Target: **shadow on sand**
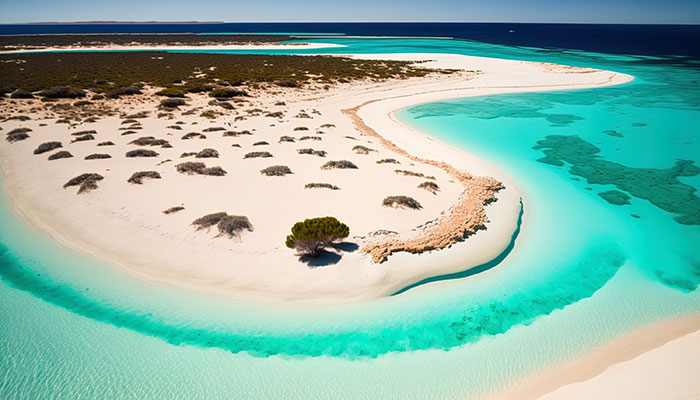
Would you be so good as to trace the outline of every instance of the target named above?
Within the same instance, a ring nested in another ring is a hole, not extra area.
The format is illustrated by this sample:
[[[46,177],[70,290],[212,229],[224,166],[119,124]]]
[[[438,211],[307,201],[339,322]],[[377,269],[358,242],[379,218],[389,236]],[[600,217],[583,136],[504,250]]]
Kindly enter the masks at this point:
[[[336,251],[331,251],[323,250],[319,256],[316,257],[302,256],[298,260],[306,264],[310,267],[321,267],[336,264],[339,262],[342,257],[342,252],[353,252],[359,249],[359,247],[356,243],[346,242],[342,242],[333,245],[332,248]]]

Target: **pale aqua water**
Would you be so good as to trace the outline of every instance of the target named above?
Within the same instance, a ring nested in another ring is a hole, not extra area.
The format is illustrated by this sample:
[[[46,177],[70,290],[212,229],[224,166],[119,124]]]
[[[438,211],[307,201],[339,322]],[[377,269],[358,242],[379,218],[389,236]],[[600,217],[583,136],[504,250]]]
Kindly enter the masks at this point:
[[[79,393],[91,398],[228,398],[232,397],[279,398],[464,398],[488,392],[527,373],[576,354],[624,332],[659,319],[700,311],[699,206],[695,189],[700,187],[699,165],[700,73],[691,63],[638,57],[498,46],[462,41],[399,39],[321,39],[350,46],[314,52],[445,52],[544,61],[604,68],[635,75],[636,81],[619,87],[577,91],[494,96],[421,105],[399,112],[400,119],[438,138],[499,165],[516,179],[527,194],[528,213],[516,248],[504,262],[482,274],[436,287],[424,286],[373,303],[338,306],[265,306],[231,301],[142,282],[53,242],[45,234],[31,230],[12,213],[4,196],[0,208],[0,276],[5,284],[0,286],[0,392],[3,398],[75,398]],[[632,204],[615,206],[598,195],[609,190],[620,191],[612,197]]]

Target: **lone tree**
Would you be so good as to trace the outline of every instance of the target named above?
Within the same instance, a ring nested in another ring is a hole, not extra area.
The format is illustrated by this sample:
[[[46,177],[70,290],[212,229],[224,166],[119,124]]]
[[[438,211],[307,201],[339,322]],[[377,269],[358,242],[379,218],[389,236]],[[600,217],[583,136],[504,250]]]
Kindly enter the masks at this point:
[[[348,226],[340,222],[334,217],[327,216],[317,218],[307,219],[302,222],[295,223],[291,230],[292,234],[287,236],[285,245],[289,248],[296,249],[300,254],[312,257],[318,257],[321,253],[323,249],[331,245],[335,241],[348,237],[349,233]]]

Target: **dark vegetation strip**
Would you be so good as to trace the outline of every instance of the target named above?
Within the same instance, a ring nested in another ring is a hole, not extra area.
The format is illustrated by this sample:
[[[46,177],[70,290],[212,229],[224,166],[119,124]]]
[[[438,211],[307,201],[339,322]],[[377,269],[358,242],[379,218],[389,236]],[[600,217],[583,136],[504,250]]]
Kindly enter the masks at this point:
[[[185,34],[62,34],[60,35],[16,35],[0,36],[0,49],[4,50],[23,49],[34,49],[48,47],[87,46],[130,45],[181,45],[194,46],[251,44],[275,43],[295,39],[286,35],[207,35]]]
[[[412,67],[409,62],[397,61],[361,60],[339,57],[317,56],[221,54],[172,53],[160,52],[77,52],[71,53],[0,54],[0,92],[9,93],[16,90],[32,92],[58,87],[90,90],[99,93],[121,93],[127,88],[145,84],[159,87],[176,88],[184,92],[196,92],[209,91],[219,86],[235,86],[258,82],[291,83],[298,87],[313,80],[322,83],[345,82],[349,80],[367,78],[382,79],[421,76],[428,74],[430,70]]]

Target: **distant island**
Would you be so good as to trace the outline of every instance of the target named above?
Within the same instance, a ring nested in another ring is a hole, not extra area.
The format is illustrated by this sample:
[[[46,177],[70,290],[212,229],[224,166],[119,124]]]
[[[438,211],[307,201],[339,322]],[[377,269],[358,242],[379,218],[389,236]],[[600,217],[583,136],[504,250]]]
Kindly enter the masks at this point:
[[[85,25],[100,24],[124,25],[131,24],[149,25],[172,24],[181,24],[185,25],[188,24],[192,25],[197,24],[222,24],[226,22],[222,21],[74,21],[72,22],[35,22],[15,23],[1,24],[4,25],[78,25],[87,24]]]

